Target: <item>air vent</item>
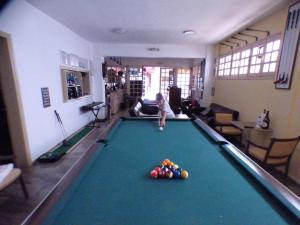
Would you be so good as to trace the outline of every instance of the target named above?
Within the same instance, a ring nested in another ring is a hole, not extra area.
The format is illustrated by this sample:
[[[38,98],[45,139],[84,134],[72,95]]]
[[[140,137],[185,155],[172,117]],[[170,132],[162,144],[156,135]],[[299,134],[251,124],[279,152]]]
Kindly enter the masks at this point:
[[[152,47],[147,49],[149,51],[156,52],[160,51],[160,49],[155,47]]]

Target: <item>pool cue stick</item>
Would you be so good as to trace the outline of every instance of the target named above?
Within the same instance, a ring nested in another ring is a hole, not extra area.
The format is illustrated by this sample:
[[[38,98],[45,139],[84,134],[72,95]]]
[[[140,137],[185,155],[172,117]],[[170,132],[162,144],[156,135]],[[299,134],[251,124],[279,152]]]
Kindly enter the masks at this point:
[[[54,112],[58,121],[60,125],[61,131],[63,135],[64,139],[62,142],[63,146],[69,146],[70,144],[67,139],[67,136],[66,131],[63,124],[60,116],[56,110],[54,110]]]
[[[161,113],[162,112],[159,112],[158,117],[158,126],[160,127]]]

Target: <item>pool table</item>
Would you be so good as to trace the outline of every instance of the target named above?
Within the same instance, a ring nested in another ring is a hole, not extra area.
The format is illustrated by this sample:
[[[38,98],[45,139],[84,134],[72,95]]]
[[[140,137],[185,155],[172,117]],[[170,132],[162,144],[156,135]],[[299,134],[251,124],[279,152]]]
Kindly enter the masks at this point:
[[[299,214],[300,204],[299,198],[282,185],[230,143],[214,131],[200,120],[168,120],[164,130],[159,132],[157,119],[138,119],[122,118],[113,128],[107,137],[107,144],[100,143],[95,155],[89,161],[61,198],[53,207],[42,223],[44,225],[154,225],[260,225],[299,224],[300,212]],[[189,179],[152,179],[149,175],[153,168],[160,165],[165,158],[172,160],[188,171]]]

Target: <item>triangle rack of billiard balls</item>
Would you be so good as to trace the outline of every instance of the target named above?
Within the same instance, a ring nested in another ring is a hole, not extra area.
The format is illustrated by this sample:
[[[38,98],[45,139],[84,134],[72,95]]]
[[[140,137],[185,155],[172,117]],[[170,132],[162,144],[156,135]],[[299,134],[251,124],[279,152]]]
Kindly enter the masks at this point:
[[[162,161],[161,166],[158,166],[150,172],[150,177],[153,178],[157,179],[158,178],[179,179],[187,179],[188,177],[188,172],[179,167],[178,165],[168,159],[166,159]]]

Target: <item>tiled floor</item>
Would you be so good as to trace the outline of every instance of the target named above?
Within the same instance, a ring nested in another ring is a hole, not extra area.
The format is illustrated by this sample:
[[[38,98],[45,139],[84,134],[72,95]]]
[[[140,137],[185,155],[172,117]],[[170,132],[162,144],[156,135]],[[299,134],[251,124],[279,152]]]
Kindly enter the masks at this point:
[[[12,186],[0,193],[0,225],[17,225],[21,224],[49,193],[62,178],[65,174],[69,172],[71,167],[82,161],[84,157],[88,157],[93,154],[93,149],[91,147],[96,145],[96,141],[104,137],[104,136],[116,120],[121,116],[127,115],[124,113],[120,113],[117,115],[112,117],[110,121],[101,123],[101,127],[93,130],[74,150],[69,153],[62,159],[54,163],[47,164],[35,163],[33,167],[23,170],[23,173],[27,188],[30,194],[30,198],[25,199],[19,183],[15,182]],[[298,195],[300,196],[300,188],[296,183],[291,180],[283,180],[281,175],[275,171],[271,173],[284,183],[289,188]]]

